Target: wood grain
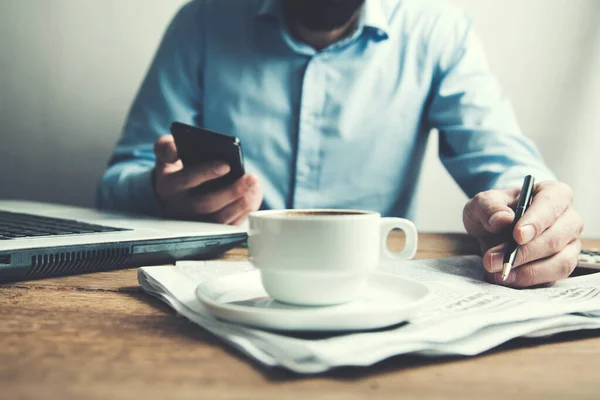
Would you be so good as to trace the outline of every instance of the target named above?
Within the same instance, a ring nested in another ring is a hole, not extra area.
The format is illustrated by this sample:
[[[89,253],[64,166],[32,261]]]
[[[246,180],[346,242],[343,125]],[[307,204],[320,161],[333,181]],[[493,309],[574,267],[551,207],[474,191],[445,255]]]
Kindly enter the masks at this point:
[[[493,399],[518,398],[598,398],[600,381],[595,375],[600,356],[600,340],[595,333],[578,333],[561,336],[549,343],[538,341],[522,341],[486,355],[467,359],[429,360],[417,357],[397,357],[369,369],[341,369],[319,377],[300,377],[280,369],[267,370],[257,366],[225,346],[214,337],[173,313],[169,308],[147,295],[139,288],[134,269],[0,286],[0,399],[125,399],[129,398],[210,399],[361,399],[374,396],[379,399],[405,398],[412,399],[462,398]],[[418,258],[477,253],[477,246],[464,235],[421,235]],[[223,257],[234,260],[244,259],[247,255],[245,249],[234,249]],[[584,245],[600,247],[600,241],[591,240]],[[397,246],[401,238],[392,239],[392,247]]]

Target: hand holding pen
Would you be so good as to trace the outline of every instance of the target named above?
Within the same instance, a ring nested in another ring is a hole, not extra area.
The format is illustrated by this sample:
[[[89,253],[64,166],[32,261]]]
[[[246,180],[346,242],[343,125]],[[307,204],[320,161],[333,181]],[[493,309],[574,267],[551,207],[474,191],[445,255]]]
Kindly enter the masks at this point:
[[[534,185],[533,178],[526,179],[523,188],[492,190],[479,193],[468,202],[463,211],[463,221],[467,232],[477,240],[480,245],[483,256],[483,264],[489,281],[501,285],[513,287],[527,287],[554,282],[569,276],[577,264],[581,246],[579,238],[583,229],[583,221],[573,206],[573,192],[566,184],[555,181],[543,181]],[[528,198],[527,189],[521,197],[522,189],[531,186],[531,193]],[[509,264],[506,269],[506,279],[502,279],[504,264]],[[519,201],[522,197],[523,211],[519,212]],[[506,243],[510,237],[508,248]],[[505,252],[508,257],[505,262]]]

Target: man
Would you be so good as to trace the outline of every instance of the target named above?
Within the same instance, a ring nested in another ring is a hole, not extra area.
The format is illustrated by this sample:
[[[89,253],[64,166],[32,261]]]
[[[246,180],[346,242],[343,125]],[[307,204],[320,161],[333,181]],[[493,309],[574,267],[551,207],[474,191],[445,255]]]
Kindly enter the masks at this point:
[[[240,224],[251,211],[261,208],[350,208],[375,210],[387,215],[411,217],[415,190],[429,130],[436,128],[440,133],[440,159],[471,200],[463,210],[465,229],[480,242],[490,281],[515,287],[545,284],[567,277],[576,265],[583,223],[572,207],[572,194],[567,185],[556,182],[532,143],[522,135],[510,105],[489,70],[480,43],[473,32],[470,20],[460,11],[439,0],[234,0],[222,1],[196,0],[183,7],[170,25],[131,110],[125,129],[99,190],[100,207]],[[247,174],[230,187],[200,197],[188,190],[228,172],[229,166],[219,163],[183,170],[172,136],[164,135],[175,120],[240,137],[243,144]],[[503,241],[511,222],[523,177],[531,172],[538,180],[533,204],[512,233],[521,247],[515,268],[505,283],[501,279]]]

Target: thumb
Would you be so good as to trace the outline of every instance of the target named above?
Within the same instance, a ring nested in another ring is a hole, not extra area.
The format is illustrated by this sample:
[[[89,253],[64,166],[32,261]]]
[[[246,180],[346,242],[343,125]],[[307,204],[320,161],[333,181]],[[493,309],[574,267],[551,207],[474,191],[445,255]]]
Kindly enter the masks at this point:
[[[166,164],[175,163],[179,159],[176,147],[173,136],[169,134],[161,136],[154,144],[154,153],[159,163]]]
[[[508,228],[514,219],[514,212],[512,208],[516,203],[518,194],[518,190],[493,190],[480,193],[473,198],[465,207],[464,214],[464,221],[467,231],[478,236],[482,236],[486,233],[492,234],[499,233]]]

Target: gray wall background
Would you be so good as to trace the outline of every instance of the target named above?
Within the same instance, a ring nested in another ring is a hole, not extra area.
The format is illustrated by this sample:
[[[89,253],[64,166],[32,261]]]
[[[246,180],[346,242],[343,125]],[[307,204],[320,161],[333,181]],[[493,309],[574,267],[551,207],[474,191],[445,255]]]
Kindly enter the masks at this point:
[[[92,206],[97,182],[121,130],[127,111],[167,24],[183,0],[85,0],[0,0],[0,198],[20,198]],[[576,190],[576,204],[586,221],[585,235],[600,237],[600,86],[600,0],[454,0],[474,17],[476,27],[486,46],[490,64],[513,102],[523,128],[527,135],[535,140],[546,160],[560,178]],[[429,147],[419,193],[418,228],[424,231],[462,231],[461,211],[466,199],[437,160],[435,135]]]

